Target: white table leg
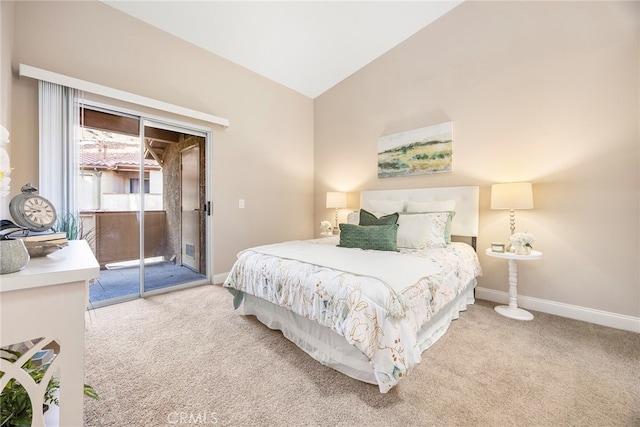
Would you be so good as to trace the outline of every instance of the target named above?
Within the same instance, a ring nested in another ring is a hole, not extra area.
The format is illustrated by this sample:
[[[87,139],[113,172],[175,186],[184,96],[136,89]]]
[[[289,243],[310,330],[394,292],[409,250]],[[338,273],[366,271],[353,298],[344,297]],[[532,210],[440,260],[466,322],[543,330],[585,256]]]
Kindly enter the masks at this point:
[[[496,306],[494,310],[503,316],[519,320],[532,320],[533,316],[531,313],[525,310],[518,308],[517,303],[517,267],[515,259],[509,259],[509,306]]]

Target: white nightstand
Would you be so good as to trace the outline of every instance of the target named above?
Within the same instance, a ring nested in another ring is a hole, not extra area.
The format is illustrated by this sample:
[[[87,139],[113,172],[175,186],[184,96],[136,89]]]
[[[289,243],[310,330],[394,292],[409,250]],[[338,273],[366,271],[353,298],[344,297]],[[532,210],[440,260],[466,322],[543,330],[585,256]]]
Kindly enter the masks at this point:
[[[495,311],[504,316],[515,319],[522,320],[532,320],[533,316],[531,313],[525,310],[518,308],[517,303],[517,268],[516,261],[538,260],[542,258],[542,252],[533,250],[530,255],[520,255],[509,252],[493,252],[489,247],[486,251],[486,255],[496,258],[508,259],[509,265],[509,306],[496,306]]]

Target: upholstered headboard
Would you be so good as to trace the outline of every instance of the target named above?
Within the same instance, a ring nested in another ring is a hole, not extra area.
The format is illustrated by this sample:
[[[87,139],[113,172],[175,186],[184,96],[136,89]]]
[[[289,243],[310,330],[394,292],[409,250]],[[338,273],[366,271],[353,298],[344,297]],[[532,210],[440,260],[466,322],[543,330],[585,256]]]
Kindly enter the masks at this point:
[[[402,201],[433,202],[441,202],[451,200],[455,200],[455,216],[452,222],[452,235],[458,236],[475,238],[478,234],[479,202],[479,187],[475,186],[461,186],[457,187],[442,187],[411,189],[362,191],[360,195],[360,207],[366,206],[368,200]]]

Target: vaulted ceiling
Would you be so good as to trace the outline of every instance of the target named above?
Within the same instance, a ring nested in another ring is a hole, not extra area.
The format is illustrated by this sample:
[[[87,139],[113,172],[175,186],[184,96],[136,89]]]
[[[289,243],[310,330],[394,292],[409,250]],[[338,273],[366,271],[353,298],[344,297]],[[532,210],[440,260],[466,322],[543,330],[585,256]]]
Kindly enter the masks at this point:
[[[292,89],[313,99],[460,4],[463,0],[443,1],[262,1],[136,1],[102,0],[106,4]]]

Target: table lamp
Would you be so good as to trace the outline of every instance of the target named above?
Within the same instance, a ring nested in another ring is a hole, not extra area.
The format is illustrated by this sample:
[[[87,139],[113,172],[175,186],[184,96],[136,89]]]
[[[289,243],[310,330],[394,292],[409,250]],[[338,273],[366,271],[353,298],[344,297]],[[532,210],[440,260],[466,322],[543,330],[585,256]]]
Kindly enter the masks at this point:
[[[515,209],[533,209],[532,183],[527,183],[521,182],[519,183],[504,183],[491,185],[491,209],[509,209],[511,236],[515,231]]]
[[[344,192],[326,192],[326,208],[335,208],[335,226],[333,230],[334,235],[338,233],[338,208],[347,208],[347,194]]]

